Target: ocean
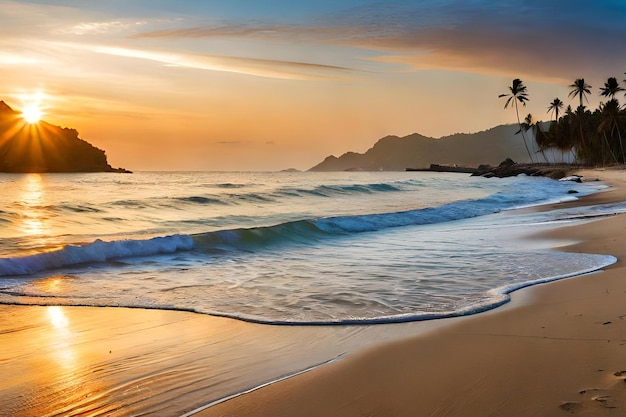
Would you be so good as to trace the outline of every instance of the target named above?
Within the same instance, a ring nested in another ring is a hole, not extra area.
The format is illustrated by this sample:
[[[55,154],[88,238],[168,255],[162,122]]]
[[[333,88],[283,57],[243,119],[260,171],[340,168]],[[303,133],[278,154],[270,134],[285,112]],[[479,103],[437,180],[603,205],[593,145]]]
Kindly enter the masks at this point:
[[[523,176],[503,179],[472,177],[465,174],[418,172],[140,172],[133,174],[0,174],[0,191],[4,203],[0,209],[0,304],[114,307],[179,310],[274,325],[341,325],[407,322],[479,313],[505,303],[511,292],[522,287],[594,271],[616,262],[612,256],[560,252],[554,249],[556,243],[527,238],[532,233],[626,210],[623,204],[540,211],[514,209],[570,200],[607,188],[599,182],[578,183]]]

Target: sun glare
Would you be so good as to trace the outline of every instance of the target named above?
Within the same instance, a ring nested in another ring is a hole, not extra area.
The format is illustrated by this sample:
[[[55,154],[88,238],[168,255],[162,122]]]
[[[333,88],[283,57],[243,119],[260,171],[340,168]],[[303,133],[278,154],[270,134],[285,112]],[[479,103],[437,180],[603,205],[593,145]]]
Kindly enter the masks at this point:
[[[46,114],[44,110],[48,107],[45,104],[51,99],[44,91],[36,91],[29,93],[20,93],[15,95],[21,103],[21,117],[27,124],[36,124],[40,122],[42,117]]]
[[[22,110],[22,117],[26,122],[30,124],[34,124],[39,122],[43,114],[42,110],[38,105],[34,104],[27,107]]]

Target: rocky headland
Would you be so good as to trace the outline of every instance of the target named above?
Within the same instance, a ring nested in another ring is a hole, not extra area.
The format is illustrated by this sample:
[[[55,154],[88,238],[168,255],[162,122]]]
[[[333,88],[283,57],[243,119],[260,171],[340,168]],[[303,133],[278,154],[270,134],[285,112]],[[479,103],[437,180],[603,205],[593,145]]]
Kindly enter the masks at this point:
[[[77,130],[69,128],[64,128],[41,121],[35,124],[29,124],[22,118],[20,113],[15,111],[3,101],[0,101],[0,172],[17,173],[55,173],[78,172],[118,172],[127,173],[131,171],[121,168],[114,168],[109,164],[104,150],[97,148],[79,137]]]

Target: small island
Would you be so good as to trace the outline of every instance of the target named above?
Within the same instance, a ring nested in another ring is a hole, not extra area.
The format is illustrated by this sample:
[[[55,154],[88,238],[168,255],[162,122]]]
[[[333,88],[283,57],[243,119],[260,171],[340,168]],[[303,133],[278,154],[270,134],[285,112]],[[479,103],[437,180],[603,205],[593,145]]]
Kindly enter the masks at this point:
[[[21,113],[14,110],[3,101],[0,101],[0,172],[11,173],[50,173],[93,172],[107,172],[130,173],[127,169],[119,168],[113,168],[107,161],[105,151],[95,147],[78,136],[77,130],[69,128],[63,128],[41,121],[34,123],[30,123],[23,117]]]

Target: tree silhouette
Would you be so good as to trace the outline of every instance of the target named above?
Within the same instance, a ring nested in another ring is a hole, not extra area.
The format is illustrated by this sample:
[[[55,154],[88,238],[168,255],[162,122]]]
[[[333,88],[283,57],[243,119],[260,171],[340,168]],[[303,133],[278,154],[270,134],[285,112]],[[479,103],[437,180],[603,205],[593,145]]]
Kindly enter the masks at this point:
[[[625,91],[625,89],[621,87],[615,77],[610,77],[605,83],[604,87],[600,88],[601,92],[601,96],[609,97],[613,100],[618,92]]]
[[[518,102],[525,106],[528,99],[527,87],[524,85],[522,80],[518,79],[514,79],[511,86],[507,88],[509,88],[509,93],[500,94],[498,97],[500,98],[507,97],[504,107],[505,109],[513,103],[516,113],[518,123],[522,136],[526,150],[532,163],[533,159],[527,144],[526,139],[519,116]]]
[[[600,109],[601,118],[597,131],[603,135],[613,159],[617,162],[617,159],[605,134],[608,132],[612,140],[617,132],[617,140],[622,158],[622,163],[624,163],[626,159],[620,130],[620,122],[624,117],[620,110],[620,106],[618,100],[613,98],[604,104],[601,104]]]
[[[587,146],[586,145],[583,130],[583,126],[584,122],[583,120],[585,113],[585,108],[583,104],[583,98],[588,102],[587,95],[592,93],[590,90],[593,86],[586,84],[584,78],[580,78],[575,80],[573,84],[569,86],[572,90],[568,96],[572,98],[579,97],[579,106],[576,111],[576,113],[579,119],[578,122],[580,138],[580,142],[583,147]]]
[[[588,102],[587,95],[592,93],[590,90],[593,86],[586,84],[584,78],[580,78],[575,80],[573,84],[569,86],[573,90],[569,93],[568,97],[574,97],[578,96],[579,98],[580,106],[583,106],[583,97]]]
[[[563,107],[564,103],[558,98],[555,98],[549,105],[547,113],[549,113],[554,114],[555,120],[558,124],[559,116],[560,112]]]

